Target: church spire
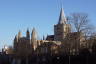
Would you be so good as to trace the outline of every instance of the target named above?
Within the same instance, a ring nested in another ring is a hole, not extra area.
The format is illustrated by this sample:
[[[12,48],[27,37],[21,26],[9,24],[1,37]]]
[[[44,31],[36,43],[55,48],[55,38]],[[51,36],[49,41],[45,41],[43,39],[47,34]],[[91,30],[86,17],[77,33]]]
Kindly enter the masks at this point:
[[[18,36],[16,35],[14,40],[17,44],[18,40]]]
[[[31,41],[34,51],[37,47],[37,36],[35,28],[33,28],[31,36]]]
[[[36,34],[37,36],[35,28],[33,28],[31,36],[31,39],[37,39],[37,37]]]
[[[65,17],[63,8],[62,6],[60,13],[58,24],[66,24],[66,17]]]
[[[30,34],[29,29],[27,29],[26,36],[29,40],[30,38]]]
[[[18,38],[21,38],[22,34],[20,30],[19,30],[18,34]]]
[[[45,36],[43,34],[43,40],[45,40]]]
[[[18,43],[18,36],[16,34],[16,40]]]

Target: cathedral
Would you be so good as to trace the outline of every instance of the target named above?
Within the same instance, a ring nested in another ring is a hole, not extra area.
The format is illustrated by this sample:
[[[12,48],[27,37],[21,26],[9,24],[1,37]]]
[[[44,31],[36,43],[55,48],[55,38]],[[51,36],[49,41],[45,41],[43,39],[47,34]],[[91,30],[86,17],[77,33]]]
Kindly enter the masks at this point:
[[[57,56],[57,57],[55,58],[59,59],[58,55],[59,56],[62,55],[69,56],[73,55],[77,55],[78,56],[80,52],[80,50],[86,46],[85,38],[84,37],[83,33],[79,32],[72,32],[72,26],[73,25],[69,24],[68,20],[65,15],[64,12],[63,8],[61,8],[60,14],[57,24],[56,24],[52,27],[54,27],[54,34],[52,35],[47,35],[47,36],[45,39],[44,36],[42,40],[38,40],[37,37],[37,32],[35,28],[34,27],[30,33],[29,29],[27,29],[26,34],[26,36],[22,36],[22,34],[20,30],[19,31],[17,35],[15,37],[13,43],[13,47],[8,48],[8,47],[5,46],[3,50],[4,53],[6,54],[13,55],[10,57],[14,58],[12,60],[12,64],[21,64],[25,63],[28,64],[28,62],[32,62],[31,64],[33,63],[33,64],[38,64],[37,62],[46,61],[44,60],[52,59],[52,57]],[[35,63],[33,62],[35,62],[37,63]]]
[[[80,41],[84,41],[84,39],[81,35],[81,33],[73,32],[71,31],[72,27],[71,29],[71,24],[68,24],[68,21],[66,17],[65,16],[63,8],[61,8],[59,19],[57,24],[55,25],[54,26],[54,35],[49,35],[45,38],[47,39],[39,40],[37,40],[37,34],[35,29],[34,27],[31,33],[31,36],[29,30],[27,29],[26,33],[26,37],[22,37],[21,31],[19,31],[17,35],[15,37],[13,47],[14,53],[16,56],[17,57],[26,57],[33,54],[48,54],[46,53],[53,54],[67,53],[69,52],[73,54],[73,52],[77,52],[76,51],[78,52],[78,48],[79,50],[81,43],[80,45]]]

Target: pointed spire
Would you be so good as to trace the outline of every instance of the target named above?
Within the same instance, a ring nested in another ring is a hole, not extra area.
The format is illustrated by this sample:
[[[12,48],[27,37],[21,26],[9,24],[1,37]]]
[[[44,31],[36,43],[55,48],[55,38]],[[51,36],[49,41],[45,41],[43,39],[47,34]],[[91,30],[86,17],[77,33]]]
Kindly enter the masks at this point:
[[[17,42],[17,34],[14,39],[14,42]]]
[[[45,36],[43,34],[43,40],[45,40]]]
[[[18,36],[16,34],[16,40],[18,43]]]
[[[31,36],[31,39],[37,39],[37,36],[35,28],[33,28]]]
[[[21,38],[22,36],[22,34],[20,30],[19,30],[18,34],[18,38]]]
[[[60,13],[59,20],[58,24],[66,24],[66,17],[65,17],[63,8],[62,6]]]
[[[37,36],[35,28],[33,28],[31,36],[31,42],[34,50],[36,50],[37,46]]]
[[[27,27],[26,36],[29,40],[30,38],[30,33],[28,28]]]

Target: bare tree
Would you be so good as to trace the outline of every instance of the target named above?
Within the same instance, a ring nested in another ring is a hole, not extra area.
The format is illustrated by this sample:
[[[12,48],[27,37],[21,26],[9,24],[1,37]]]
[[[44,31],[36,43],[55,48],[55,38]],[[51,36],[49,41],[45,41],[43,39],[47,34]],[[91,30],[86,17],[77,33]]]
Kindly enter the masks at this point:
[[[88,24],[89,22],[88,15],[84,13],[74,13],[69,17],[71,18],[69,18],[71,22],[74,27],[74,28],[76,31],[77,32],[81,32],[89,29],[90,28]]]
[[[75,39],[74,42],[76,42],[75,44],[77,44],[76,46],[77,46],[77,49],[79,49],[79,48],[84,48],[85,47],[88,48],[88,45],[89,43],[87,43],[88,40],[87,39],[91,35],[93,30],[92,29],[93,29],[93,26],[92,26],[89,24],[89,18],[88,18],[88,14],[85,13],[74,13],[70,15],[67,19],[71,24],[75,33],[76,32],[78,37],[77,42]],[[79,42],[80,41],[80,42]],[[78,46],[77,45],[78,45]]]
[[[88,14],[84,13],[72,13],[74,14],[70,14],[72,15],[68,18],[71,23],[72,27],[73,25],[73,30],[74,30],[79,33],[83,33],[83,35],[84,35],[86,39],[91,36],[94,31],[94,27],[90,24],[89,25],[89,21]]]

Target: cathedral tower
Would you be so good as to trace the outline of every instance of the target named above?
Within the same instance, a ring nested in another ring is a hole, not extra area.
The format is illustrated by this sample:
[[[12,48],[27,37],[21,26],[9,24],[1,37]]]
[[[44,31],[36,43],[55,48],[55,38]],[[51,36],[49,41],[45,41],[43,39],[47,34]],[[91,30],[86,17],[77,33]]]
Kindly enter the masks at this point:
[[[18,36],[16,35],[14,39],[14,51],[16,52],[17,51],[18,41]]]
[[[18,40],[18,36],[16,35],[14,39],[14,43],[15,41],[17,44]]]
[[[31,36],[31,43],[34,50],[37,48],[37,36],[35,28],[33,28]]]
[[[22,34],[20,30],[18,33],[18,39],[22,37]]]
[[[64,11],[62,7],[61,9],[59,19],[58,24],[54,25],[54,40],[57,41],[63,41],[66,35],[71,31],[70,24],[67,23],[67,20],[64,14]]]
[[[27,29],[26,36],[26,38],[30,39],[30,34],[29,29]]]

